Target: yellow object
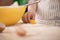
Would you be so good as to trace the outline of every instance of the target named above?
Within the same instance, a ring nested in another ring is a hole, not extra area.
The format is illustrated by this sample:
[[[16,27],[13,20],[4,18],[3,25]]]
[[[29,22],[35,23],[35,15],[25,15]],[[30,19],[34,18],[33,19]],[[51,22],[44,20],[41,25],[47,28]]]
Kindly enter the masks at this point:
[[[30,20],[30,24],[35,24],[35,20]]]
[[[9,7],[11,8],[7,7],[0,7],[0,22],[5,24],[6,25],[12,25],[18,22],[22,17],[25,11],[26,7],[27,6],[21,6],[17,7]]]

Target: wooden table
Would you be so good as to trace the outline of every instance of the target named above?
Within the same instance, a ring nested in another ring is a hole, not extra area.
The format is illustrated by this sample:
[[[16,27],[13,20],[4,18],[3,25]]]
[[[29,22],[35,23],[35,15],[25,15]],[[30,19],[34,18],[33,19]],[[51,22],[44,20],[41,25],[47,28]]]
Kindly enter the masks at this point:
[[[60,27],[55,26],[51,26],[39,24],[16,24],[16,25],[9,27],[6,28],[3,33],[0,33],[0,40],[60,40]],[[27,31],[27,35],[23,37],[19,36],[15,33],[15,28],[17,27],[22,27]]]

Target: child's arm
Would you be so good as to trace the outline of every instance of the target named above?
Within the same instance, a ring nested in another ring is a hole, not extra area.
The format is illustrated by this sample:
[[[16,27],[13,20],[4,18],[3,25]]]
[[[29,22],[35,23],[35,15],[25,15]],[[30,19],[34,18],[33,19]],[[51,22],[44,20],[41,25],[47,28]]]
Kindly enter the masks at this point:
[[[28,11],[31,12],[36,12],[36,4],[35,4],[28,6]],[[32,3],[36,0],[31,0],[27,3]]]
[[[36,4],[35,4],[28,6],[28,12],[24,15],[22,19],[23,19],[23,22],[28,23],[29,23],[31,19],[35,20],[35,16],[36,8]],[[34,0],[31,0],[27,3],[31,3],[35,1]]]

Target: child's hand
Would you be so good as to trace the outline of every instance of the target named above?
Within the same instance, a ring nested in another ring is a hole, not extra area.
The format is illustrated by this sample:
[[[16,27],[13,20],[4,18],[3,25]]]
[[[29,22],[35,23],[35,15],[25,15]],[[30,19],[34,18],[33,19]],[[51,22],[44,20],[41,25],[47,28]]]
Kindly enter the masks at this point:
[[[31,12],[27,12],[23,17],[22,19],[24,23],[30,23],[31,18],[32,19],[35,20],[35,13]]]

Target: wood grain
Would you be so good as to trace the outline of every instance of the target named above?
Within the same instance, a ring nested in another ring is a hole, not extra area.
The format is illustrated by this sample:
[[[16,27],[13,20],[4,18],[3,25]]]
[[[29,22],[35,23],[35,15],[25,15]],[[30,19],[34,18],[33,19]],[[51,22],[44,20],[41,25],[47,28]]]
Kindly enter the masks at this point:
[[[6,28],[3,33],[0,33],[0,40],[60,40],[60,27],[55,26],[51,26],[39,24],[19,24],[9,27]],[[18,36],[15,32],[15,28],[17,27],[21,27],[25,29],[27,31],[27,35],[23,37]]]

